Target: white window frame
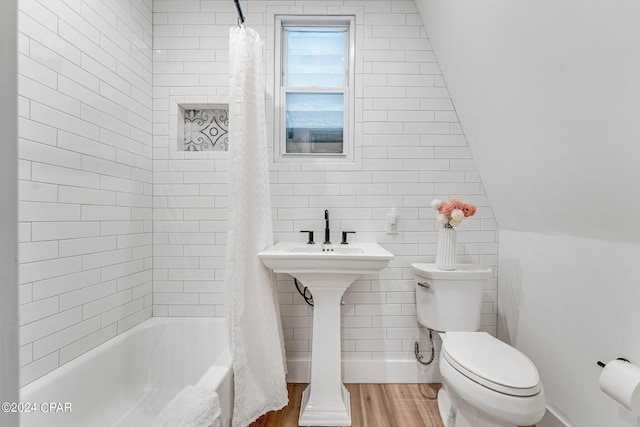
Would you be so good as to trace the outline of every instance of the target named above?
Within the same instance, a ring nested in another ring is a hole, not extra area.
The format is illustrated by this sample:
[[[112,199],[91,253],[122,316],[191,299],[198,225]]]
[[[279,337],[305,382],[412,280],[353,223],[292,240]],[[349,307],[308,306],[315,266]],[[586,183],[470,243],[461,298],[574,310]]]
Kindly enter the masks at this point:
[[[354,162],[355,138],[355,17],[346,15],[336,16],[319,16],[275,15],[274,99],[274,162],[298,162],[331,163]],[[341,88],[323,88],[313,87],[313,93],[344,93],[345,106],[344,111],[343,134],[343,153],[286,153],[286,127],[285,98],[287,93],[309,93],[309,88],[289,88],[285,86],[286,55],[283,55],[283,44],[287,40],[283,36],[286,27],[318,27],[322,28],[335,27],[345,27],[348,34],[347,40],[345,64],[345,86]]]

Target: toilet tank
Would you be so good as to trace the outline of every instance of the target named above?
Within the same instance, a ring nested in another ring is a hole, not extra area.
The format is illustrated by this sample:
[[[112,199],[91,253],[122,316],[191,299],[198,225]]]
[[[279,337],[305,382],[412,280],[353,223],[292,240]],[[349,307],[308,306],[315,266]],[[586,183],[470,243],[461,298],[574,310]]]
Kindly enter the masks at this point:
[[[458,264],[456,269],[448,271],[437,269],[435,264],[421,263],[412,264],[414,276],[416,296],[416,305],[418,322],[428,328],[438,331],[477,331],[480,327],[482,301],[485,284],[492,273],[491,269],[469,264]]]

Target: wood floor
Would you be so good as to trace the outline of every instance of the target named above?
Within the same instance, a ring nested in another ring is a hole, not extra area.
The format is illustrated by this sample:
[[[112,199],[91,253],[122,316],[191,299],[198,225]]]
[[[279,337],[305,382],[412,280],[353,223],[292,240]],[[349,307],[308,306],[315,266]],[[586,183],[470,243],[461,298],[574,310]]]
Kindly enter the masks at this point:
[[[436,396],[441,384],[345,384],[351,395],[352,427],[443,427],[438,411]],[[266,414],[250,425],[250,427],[298,427],[298,419],[302,393],[308,384],[292,383],[287,385],[289,394],[289,405],[280,411],[272,412]]]
[[[351,395],[352,427],[443,427],[438,412],[436,396],[440,384],[345,384]],[[267,413],[249,427],[298,427],[298,419],[302,394],[308,384],[288,384],[289,398],[289,405],[280,411]]]

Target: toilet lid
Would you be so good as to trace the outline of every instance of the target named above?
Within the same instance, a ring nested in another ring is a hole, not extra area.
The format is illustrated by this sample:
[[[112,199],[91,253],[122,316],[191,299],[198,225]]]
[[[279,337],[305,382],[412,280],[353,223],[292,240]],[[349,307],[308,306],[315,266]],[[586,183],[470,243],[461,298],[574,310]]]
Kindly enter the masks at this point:
[[[448,332],[444,334],[442,348],[443,356],[449,364],[461,373],[476,382],[488,388],[505,394],[517,396],[531,396],[540,392],[541,386],[537,369],[531,360],[519,351],[497,339],[485,332]]]

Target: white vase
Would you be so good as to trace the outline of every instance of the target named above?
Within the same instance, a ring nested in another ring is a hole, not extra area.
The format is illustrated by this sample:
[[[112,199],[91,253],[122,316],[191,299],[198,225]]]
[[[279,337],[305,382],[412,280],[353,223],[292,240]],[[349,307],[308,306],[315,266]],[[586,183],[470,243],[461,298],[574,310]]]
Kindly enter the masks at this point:
[[[453,228],[443,228],[439,232],[436,259],[436,268],[443,270],[454,270],[456,261],[456,230]]]

